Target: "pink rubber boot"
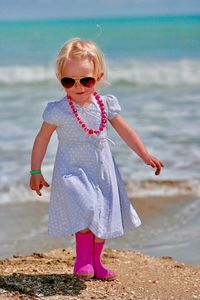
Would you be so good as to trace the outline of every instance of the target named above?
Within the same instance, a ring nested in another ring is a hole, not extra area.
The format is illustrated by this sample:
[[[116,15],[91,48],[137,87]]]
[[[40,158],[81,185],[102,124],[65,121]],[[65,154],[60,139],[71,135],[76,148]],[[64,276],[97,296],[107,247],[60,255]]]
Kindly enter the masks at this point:
[[[90,278],[94,277],[94,270],[92,264],[93,244],[93,233],[90,231],[91,232],[83,233],[78,232],[74,235],[76,235],[76,261],[74,267],[74,274],[79,277],[86,278]]]
[[[106,268],[105,267],[102,263],[101,260],[101,255],[105,241],[103,242],[95,242],[95,236],[94,238],[93,256],[93,258],[94,276],[99,279],[109,280],[113,280],[116,278],[116,274],[111,270]]]

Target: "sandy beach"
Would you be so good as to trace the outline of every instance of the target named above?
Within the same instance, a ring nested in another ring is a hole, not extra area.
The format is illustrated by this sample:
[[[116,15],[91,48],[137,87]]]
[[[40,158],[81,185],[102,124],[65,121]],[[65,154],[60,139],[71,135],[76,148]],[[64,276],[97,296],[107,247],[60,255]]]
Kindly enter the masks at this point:
[[[104,281],[95,279],[85,280],[74,277],[73,272],[73,266],[75,258],[75,251],[71,248],[63,248],[43,253],[34,253],[29,256],[15,256],[11,258],[0,260],[0,299],[5,300],[12,299],[16,300],[20,299],[27,300],[46,299],[50,300],[75,299],[106,299],[113,300],[124,299],[128,300],[137,299],[158,299],[162,300],[175,299],[187,300],[194,299],[200,299],[200,265],[192,265],[176,262],[170,257],[166,256],[160,257],[153,257],[147,256],[138,252],[123,250],[116,250],[109,248],[105,248],[102,258],[103,262],[109,267],[116,271],[118,275],[116,280],[112,281]]]

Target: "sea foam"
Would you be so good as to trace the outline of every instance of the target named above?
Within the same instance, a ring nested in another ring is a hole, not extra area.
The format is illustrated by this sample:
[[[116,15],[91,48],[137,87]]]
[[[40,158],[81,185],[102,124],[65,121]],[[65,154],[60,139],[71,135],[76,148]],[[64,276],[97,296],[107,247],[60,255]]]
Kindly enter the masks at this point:
[[[155,60],[145,59],[141,60],[127,59],[129,60],[113,61],[108,62],[109,75],[108,78],[112,84],[129,85],[142,85],[172,86],[170,87],[179,86],[199,86],[200,80],[200,59],[163,60]],[[54,67],[49,64],[45,65],[36,65],[0,66],[0,85],[11,85],[20,83],[29,84],[33,84],[57,81],[55,73]]]

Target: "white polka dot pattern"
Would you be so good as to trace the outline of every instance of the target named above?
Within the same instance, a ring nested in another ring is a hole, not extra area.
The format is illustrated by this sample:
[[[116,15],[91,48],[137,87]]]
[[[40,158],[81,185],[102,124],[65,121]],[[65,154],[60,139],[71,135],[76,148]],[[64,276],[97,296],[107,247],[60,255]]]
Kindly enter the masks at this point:
[[[73,114],[65,97],[58,101],[48,103],[43,114],[44,121],[58,126],[56,130],[59,142],[54,165],[49,210],[48,233],[52,236],[68,236],[87,227],[91,229],[96,236],[106,239],[112,238],[123,235],[126,229],[132,229],[139,226],[141,222],[137,214],[129,200],[119,171],[110,150],[109,143],[107,139],[107,130],[105,130],[98,135],[90,135],[82,129]],[[99,128],[101,120],[101,112],[98,104],[94,97],[88,108],[83,108],[76,103],[74,104],[81,118],[88,127],[94,128]],[[122,110],[115,96],[110,95],[108,96],[102,96],[105,106],[108,119],[113,118]]]

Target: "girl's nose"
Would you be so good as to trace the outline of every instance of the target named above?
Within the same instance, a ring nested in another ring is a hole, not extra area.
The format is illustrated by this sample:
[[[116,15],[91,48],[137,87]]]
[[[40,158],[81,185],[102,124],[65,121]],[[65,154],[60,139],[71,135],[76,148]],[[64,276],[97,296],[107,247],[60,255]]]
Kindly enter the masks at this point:
[[[82,87],[83,87],[79,81],[77,80],[76,79],[74,86],[75,88]]]

